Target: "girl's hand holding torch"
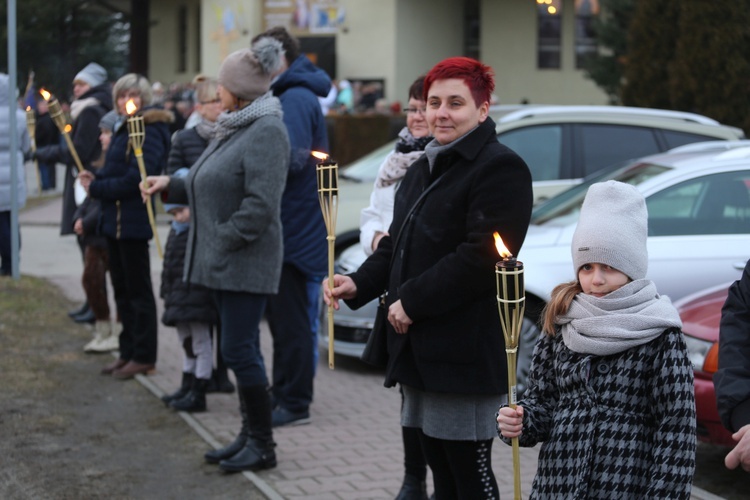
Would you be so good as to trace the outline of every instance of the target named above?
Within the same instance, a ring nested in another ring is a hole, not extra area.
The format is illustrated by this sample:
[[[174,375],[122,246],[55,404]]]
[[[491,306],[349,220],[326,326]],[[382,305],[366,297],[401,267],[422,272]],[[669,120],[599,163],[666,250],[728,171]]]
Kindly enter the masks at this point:
[[[87,194],[89,193],[89,188],[91,183],[95,179],[95,175],[91,172],[87,170],[82,170],[84,171],[79,172],[77,177],[82,187],[83,187]]]
[[[523,407],[517,406],[513,408],[507,406],[499,409],[497,420],[499,430],[505,438],[510,439],[519,437],[522,433],[523,425]]]

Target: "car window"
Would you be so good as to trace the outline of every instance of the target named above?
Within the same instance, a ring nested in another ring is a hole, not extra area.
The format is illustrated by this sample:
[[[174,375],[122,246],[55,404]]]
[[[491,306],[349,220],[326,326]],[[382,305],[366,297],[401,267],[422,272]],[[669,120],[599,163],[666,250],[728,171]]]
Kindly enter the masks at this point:
[[[584,175],[589,175],[606,166],[629,159],[637,158],[657,153],[661,151],[653,130],[647,127],[620,125],[592,124],[579,124],[578,128],[580,151],[579,161],[583,163]]]
[[[540,125],[527,127],[504,132],[498,135],[498,140],[521,156],[527,164],[531,172],[533,181],[558,180],[561,176],[562,127],[558,125]]]
[[[750,171],[741,171],[709,175],[683,182],[650,196],[647,201],[649,216],[649,235],[654,236],[715,234],[743,234],[750,233]]]
[[[581,183],[566,190],[534,208],[531,217],[531,224],[539,225],[548,223],[552,225],[566,225],[577,220],[579,211],[589,187],[594,183],[615,180],[631,184],[636,186],[648,179],[669,170],[669,167],[655,164],[623,162],[609,168],[603,169],[593,175],[589,176]]]
[[[375,180],[379,168],[389,153],[393,151],[395,147],[396,141],[391,141],[359,159],[351,163],[340,171],[339,176],[353,180],[363,182],[370,182]]]
[[[691,133],[667,130],[662,130],[665,139],[669,149],[696,142],[711,141],[717,140],[717,137]]]

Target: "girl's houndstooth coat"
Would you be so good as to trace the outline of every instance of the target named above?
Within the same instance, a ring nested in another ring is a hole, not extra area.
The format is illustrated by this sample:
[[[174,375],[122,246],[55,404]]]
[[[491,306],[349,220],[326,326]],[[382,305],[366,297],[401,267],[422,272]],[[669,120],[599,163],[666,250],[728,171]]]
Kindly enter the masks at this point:
[[[519,437],[521,446],[532,446],[543,441],[531,498],[606,499],[689,499],[695,466],[696,428],[692,369],[681,332],[672,328],[650,342],[614,355],[601,357],[573,352],[566,347],[560,334],[553,337],[544,335],[536,345],[528,389],[519,405],[524,407],[523,434]]]

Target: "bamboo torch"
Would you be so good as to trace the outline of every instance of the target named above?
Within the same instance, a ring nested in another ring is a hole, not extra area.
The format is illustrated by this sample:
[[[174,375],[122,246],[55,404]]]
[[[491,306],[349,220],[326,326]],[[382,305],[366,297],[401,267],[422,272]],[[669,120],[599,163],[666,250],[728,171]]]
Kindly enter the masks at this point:
[[[30,106],[26,106],[26,124],[28,133],[30,140],[30,144],[32,153],[36,152],[35,132],[36,122],[34,111]],[[39,166],[38,160],[34,159],[35,168],[37,175],[37,185],[39,194],[42,194],[41,172]]]
[[[335,233],[338,205],[338,164],[331,160],[327,154],[313,151],[312,155],[321,160],[316,166],[318,191],[319,200],[327,231],[328,253],[328,278],[329,288],[334,289],[334,277]],[[328,350],[329,368],[334,370],[334,315],[333,302],[328,307]]]
[[[66,120],[59,102],[56,97],[49,92],[41,88],[40,92],[43,97],[48,103],[50,117],[51,117],[65,139],[70,153],[73,158],[79,173],[84,171],[84,168],[78,155],[69,133],[69,130],[66,126]]]
[[[142,148],[145,137],[145,127],[143,115],[136,115],[137,107],[132,99],[126,102],[125,108],[128,115],[127,123],[130,143],[136,158],[142,182],[146,188],[148,188],[147,175],[143,158]],[[151,197],[147,197],[146,206],[148,216],[158,253],[159,257],[163,259],[163,254],[156,226]]]
[[[499,233],[495,232],[494,236],[496,248],[502,260],[496,263],[495,267],[498,310],[504,337],[507,359],[508,381],[508,407],[515,409],[517,404],[517,383],[516,374],[517,354],[520,334],[525,308],[524,266],[522,262],[517,261],[503,243]],[[514,478],[514,499],[521,500],[520,458],[518,437],[514,437],[512,441],[512,447]]]

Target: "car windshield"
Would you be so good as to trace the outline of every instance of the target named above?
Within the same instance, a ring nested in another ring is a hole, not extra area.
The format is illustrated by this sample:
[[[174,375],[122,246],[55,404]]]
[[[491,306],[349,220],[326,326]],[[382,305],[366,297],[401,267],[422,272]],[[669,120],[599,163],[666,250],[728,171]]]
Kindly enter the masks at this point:
[[[634,163],[628,162],[618,164],[588,177],[581,183],[561,193],[536,207],[532,212],[531,224],[538,225],[548,224],[563,226],[577,221],[581,205],[588,189],[592,184],[609,180],[614,180],[637,185],[671,168],[666,166],[648,163]]]
[[[363,157],[351,163],[340,171],[339,175],[343,178],[360,182],[371,182],[375,180],[379,168],[388,154],[395,149],[395,140],[384,145],[369,153]]]

